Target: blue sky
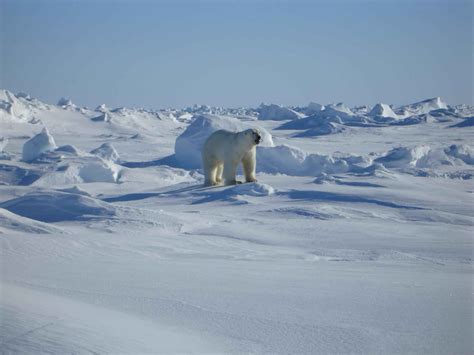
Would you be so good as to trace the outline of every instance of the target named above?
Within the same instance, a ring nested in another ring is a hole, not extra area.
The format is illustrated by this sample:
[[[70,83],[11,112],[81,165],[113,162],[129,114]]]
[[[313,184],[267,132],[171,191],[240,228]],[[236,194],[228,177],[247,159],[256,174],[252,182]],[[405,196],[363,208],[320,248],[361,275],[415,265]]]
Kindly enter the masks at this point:
[[[55,103],[62,95],[71,98],[76,104],[94,107],[99,104],[153,108],[191,105],[197,103],[227,106],[255,106],[262,102],[271,102],[289,105],[303,105],[310,101],[325,103],[342,101],[350,105],[384,102],[398,105],[440,95],[450,104],[464,103],[473,104],[473,10],[471,1],[399,0],[357,1],[136,1],[0,0],[1,22],[0,87],[15,91],[24,91],[45,101]]]

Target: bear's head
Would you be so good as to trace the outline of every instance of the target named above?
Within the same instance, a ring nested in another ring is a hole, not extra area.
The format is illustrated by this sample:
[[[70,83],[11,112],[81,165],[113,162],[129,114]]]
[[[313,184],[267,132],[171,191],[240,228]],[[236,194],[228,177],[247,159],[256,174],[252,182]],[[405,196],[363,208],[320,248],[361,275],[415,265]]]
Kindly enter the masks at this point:
[[[251,145],[257,145],[262,141],[262,137],[260,132],[259,130],[254,128],[255,129],[248,129],[242,132]]]

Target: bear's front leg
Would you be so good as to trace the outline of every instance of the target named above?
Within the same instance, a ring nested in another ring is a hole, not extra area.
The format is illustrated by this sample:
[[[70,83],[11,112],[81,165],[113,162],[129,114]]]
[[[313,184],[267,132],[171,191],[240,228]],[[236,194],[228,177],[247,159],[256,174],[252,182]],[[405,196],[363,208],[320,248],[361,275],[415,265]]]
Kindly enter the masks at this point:
[[[256,149],[254,148],[245,154],[242,160],[243,168],[246,181],[247,182],[257,182],[257,180],[255,176],[256,162]]]
[[[238,162],[228,162],[224,163],[224,172],[223,170],[224,184],[227,185],[233,185],[241,183],[242,182],[237,181],[236,178],[236,172],[238,164]]]

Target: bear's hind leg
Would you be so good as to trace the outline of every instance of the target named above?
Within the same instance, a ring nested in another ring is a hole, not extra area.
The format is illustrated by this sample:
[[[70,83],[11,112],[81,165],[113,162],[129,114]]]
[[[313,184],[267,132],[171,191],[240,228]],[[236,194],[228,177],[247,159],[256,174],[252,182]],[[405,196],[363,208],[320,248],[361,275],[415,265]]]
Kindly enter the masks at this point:
[[[205,181],[204,185],[207,186],[213,186],[217,185],[216,178],[217,167],[216,164],[213,164],[208,162],[204,162],[203,167],[205,177]]]
[[[221,183],[222,181],[223,169],[224,171],[224,165],[221,163],[219,163],[217,167],[216,176],[216,181],[217,183]]]

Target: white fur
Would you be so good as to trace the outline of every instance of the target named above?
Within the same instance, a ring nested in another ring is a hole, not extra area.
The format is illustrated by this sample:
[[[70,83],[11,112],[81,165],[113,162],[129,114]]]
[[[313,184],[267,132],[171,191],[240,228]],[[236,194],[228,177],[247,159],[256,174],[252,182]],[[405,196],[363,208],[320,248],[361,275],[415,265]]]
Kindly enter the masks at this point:
[[[202,155],[203,168],[205,176],[205,186],[219,185],[222,181],[226,185],[231,185],[239,183],[236,179],[236,172],[239,164],[242,162],[246,182],[253,182],[257,181],[255,177],[256,161],[256,137],[261,137],[260,132],[256,129],[250,129],[240,132],[232,132],[225,130],[219,130],[210,135],[203,146]]]

